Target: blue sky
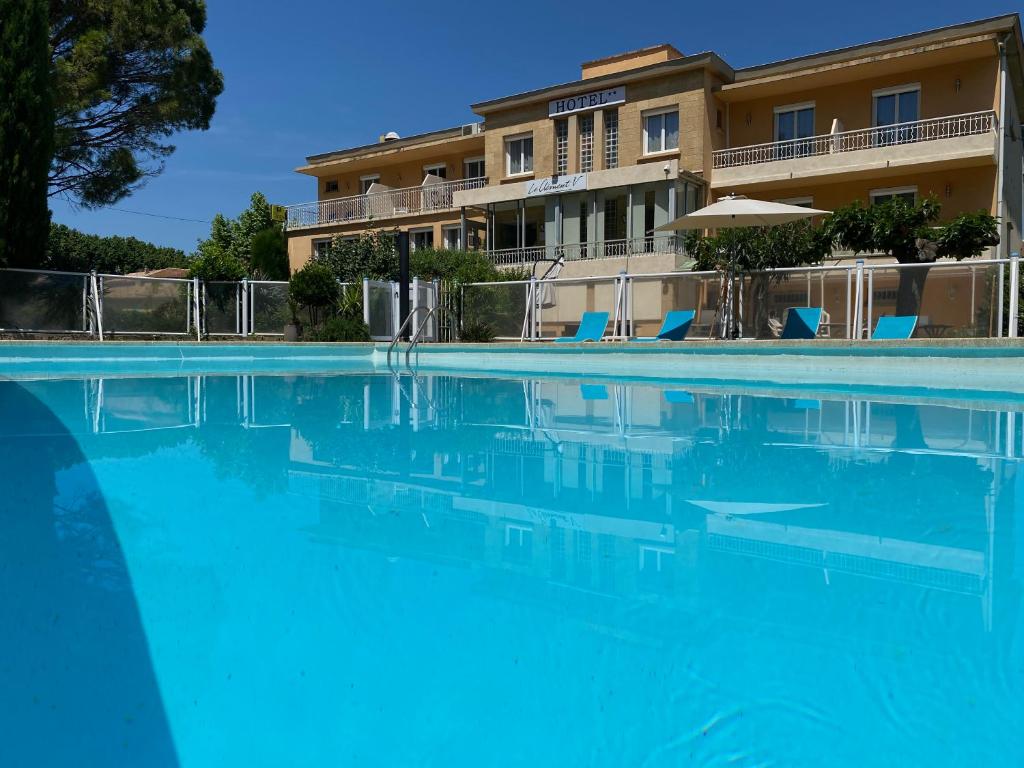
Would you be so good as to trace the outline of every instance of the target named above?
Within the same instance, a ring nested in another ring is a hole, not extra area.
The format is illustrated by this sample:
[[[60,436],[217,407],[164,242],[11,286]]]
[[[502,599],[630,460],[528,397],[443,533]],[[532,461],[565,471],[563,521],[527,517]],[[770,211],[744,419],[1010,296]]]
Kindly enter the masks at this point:
[[[287,204],[316,199],[315,181],[293,171],[308,155],[371,142],[388,129],[406,135],[473,121],[471,103],[578,78],[581,61],[662,42],[672,43],[686,54],[712,49],[736,68],[1015,11],[1009,4],[985,0],[834,3],[792,1],[784,5],[763,2],[695,3],[677,1],[633,6],[619,2],[557,3],[529,0],[503,4],[449,0],[445,2],[312,0],[285,3],[262,0],[207,0],[209,21],[205,37],[226,84],[209,131],[179,134],[170,139],[178,150],[168,158],[164,173],[109,210],[76,210],[62,200],[51,200],[54,220],[92,233],[129,235],[191,251],[217,211],[233,216],[245,208],[252,191],[263,191],[272,202]],[[164,219],[124,211],[160,214],[199,222]]]

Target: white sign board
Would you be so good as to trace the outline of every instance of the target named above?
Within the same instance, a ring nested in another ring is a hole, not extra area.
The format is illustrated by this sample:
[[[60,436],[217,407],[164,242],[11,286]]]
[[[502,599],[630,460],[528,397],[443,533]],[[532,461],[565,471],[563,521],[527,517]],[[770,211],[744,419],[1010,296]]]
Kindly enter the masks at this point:
[[[587,174],[575,174],[552,177],[547,177],[527,182],[526,196],[530,197],[586,191],[587,187]]]
[[[625,103],[625,85],[614,88],[567,97],[549,101],[549,117],[558,117],[572,113],[597,110],[608,106]]]

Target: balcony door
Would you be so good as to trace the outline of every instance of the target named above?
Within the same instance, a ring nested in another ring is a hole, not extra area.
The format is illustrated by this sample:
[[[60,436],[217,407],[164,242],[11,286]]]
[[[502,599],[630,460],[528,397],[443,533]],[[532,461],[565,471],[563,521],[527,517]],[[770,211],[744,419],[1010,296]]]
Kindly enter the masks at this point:
[[[791,105],[775,108],[774,140],[776,144],[776,159],[784,159],[805,156],[811,153],[811,139],[814,135],[814,103]]]
[[[919,140],[920,100],[920,88],[917,84],[875,91],[873,95],[873,111],[876,145],[883,146],[915,142]]]

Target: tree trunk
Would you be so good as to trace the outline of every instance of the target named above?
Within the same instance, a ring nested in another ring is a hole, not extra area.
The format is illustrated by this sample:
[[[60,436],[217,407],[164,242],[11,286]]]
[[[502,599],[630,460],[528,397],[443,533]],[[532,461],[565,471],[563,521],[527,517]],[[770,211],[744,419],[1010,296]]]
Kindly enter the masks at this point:
[[[900,270],[896,307],[896,315],[900,316],[911,315],[919,315],[926,279],[931,267],[918,267],[920,268]]]

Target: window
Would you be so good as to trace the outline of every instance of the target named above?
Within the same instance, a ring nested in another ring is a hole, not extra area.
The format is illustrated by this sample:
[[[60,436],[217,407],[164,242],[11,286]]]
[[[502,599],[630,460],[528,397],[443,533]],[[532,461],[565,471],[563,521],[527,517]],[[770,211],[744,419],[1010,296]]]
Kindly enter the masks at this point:
[[[627,219],[628,197],[624,194],[613,196],[609,190],[604,199],[604,241],[623,240],[627,237],[626,229]]]
[[[432,175],[443,179],[447,178],[447,169],[446,164],[442,163],[432,164],[423,166],[424,175]]]
[[[410,246],[412,250],[428,249],[433,247],[433,228],[423,228],[425,229],[410,230]]]
[[[777,199],[773,202],[808,208],[813,207],[813,198],[808,196],[806,197],[800,197]]]
[[[774,108],[774,141],[780,143],[775,149],[777,159],[805,156],[811,152],[811,141],[799,141],[803,139],[810,139],[814,134],[814,119],[815,111],[813,103],[790,105]]]
[[[330,180],[325,182],[324,189],[325,193],[335,193],[339,191],[339,184],[337,180]]]
[[[679,149],[679,119],[678,110],[672,109],[658,112],[648,113],[644,116],[644,140],[645,154],[655,154]]]
[[[482,178],[486,175],[485,170],[485,162],[483,156],[464,159],[464,179],[471,179]]]
[[[327,254],[331,244],[331,238],[315,240],[312,242],[313,248],[313,258],[317,259],[325,257]]]
[[[555,171],[556,175],[562,175],[568,173],[568,121],[565,119],[559,119],[555,121]]]
[[[604,112],[604,166],[607,170],[617,168],[618,164],[618,110],[608,110]]]
[[[364,175],[360,177],[360,188],[361,194],[367,194],[371,185],[375,183],[379,183],[380,174]]]
[[[460,225],[449,225],[442,228],[443,242],[443,248],[450,250],[461,250],[461,229]]]
[[[533,173],[533,139],[531,134],[506,139],[507,175],[515,175]]]
[[[916,84],[894,87],[873,92],[873,124],[884,129],[875,132],[875,140],[878,145],[887,145],[907,143],[919,140],[919,126],[914,125],[920,118],[919,102],[920,86]]]
[[[508,523],[505,529],[505,547],[504,552],[505,558],[514,562],[528,562],[532,556],[533,534],[532,528],[521,525]]]
[[[899,188],[891,188],[871,190],[869,194],[871,204],[874,205],[886,202],[895,198],[902,198],[912,205],[916,203],[917,191],[917,187],[901,187]]]
[[[587,173],[593,170],[594,118],[593,114],[579,115],[578,122],[579,144],[579,173]]]

